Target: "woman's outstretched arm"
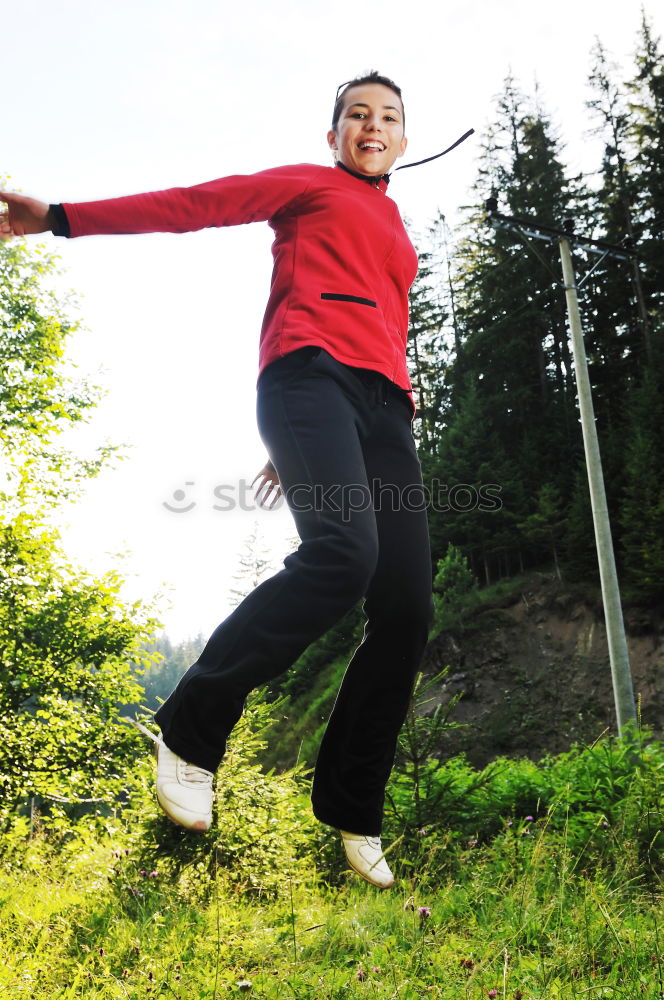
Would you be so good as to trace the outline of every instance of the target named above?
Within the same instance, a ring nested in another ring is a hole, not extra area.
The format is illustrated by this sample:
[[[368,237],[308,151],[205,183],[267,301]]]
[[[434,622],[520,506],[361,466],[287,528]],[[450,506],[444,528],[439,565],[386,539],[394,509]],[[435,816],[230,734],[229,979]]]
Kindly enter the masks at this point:
[[[233,175],[189,187],[181,187],[95,201],[51,205],[8,192],[0,193],[8,208],[0,217],[0,232],[4,239],[14,236],[51,231],[60,236],[72,236],[152,233],[156,232],[183,233],[211,227],[229,226],[267,220],[294,203],[318,174],[327,169],[313,165],[301,164],[270,169],[249,175]]]

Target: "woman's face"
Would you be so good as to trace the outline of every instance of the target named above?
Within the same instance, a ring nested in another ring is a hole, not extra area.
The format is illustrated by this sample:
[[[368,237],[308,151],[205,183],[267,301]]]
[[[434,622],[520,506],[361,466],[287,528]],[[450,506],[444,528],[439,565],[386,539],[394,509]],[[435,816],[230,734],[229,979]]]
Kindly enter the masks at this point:
[[[336,130],[329,131],[327,137],[329,146],[335,153],[335,158],[348,168],[368,176],[381,176],[391,169],[396,159],[405,153],[407,142],[404,132],[404,119],[402,102],[395,92],[380,84],[371,83],[358,85],[349,89],[344,96],[344,105]]]

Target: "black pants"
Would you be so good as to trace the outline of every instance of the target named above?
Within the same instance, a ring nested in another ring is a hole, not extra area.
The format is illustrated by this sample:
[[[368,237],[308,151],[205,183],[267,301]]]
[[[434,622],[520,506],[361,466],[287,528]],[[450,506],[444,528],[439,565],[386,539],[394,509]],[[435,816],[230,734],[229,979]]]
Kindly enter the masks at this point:
[[[319,347],[301,348],[268,366],[259,378],[257,403],[258,429],[275,466],[302,542],[284,561],[284,569],[254,589],[215,631],[197,660],[156,715],[167,746],[186,760],[214,772],[223,757],[228,736],[240,716],[248,692],[287,670],[308,645],[330,628],[363,596],[366,621],[363,639],[349,663],[322,741],[313,780],[312,799],[315,816],[324,823],[358,834],[380,835],[385,788],[394,759],[397,737],[407,710],[414,677],[426,643],[432,610],[429,536],[420,469],[411,429],[412,410],[405,392],[378,373],[343,365]]]

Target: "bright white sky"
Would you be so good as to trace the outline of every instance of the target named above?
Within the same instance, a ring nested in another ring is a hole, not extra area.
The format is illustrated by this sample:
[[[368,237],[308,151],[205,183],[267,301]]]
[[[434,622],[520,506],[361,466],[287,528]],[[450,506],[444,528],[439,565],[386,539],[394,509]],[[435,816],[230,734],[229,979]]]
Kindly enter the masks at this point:
[[[418,227],[424,228],[440,208],[452,222],[474,176],[480,135],[493,116],[493,101],[510,69],[523,89],[532,94],[535,83],[567,146],[567,161],[573,170],[598,166],[597,150],[585,135],[589,53],[596,35],[629,72],[641,16],[639,0],[557,0],[413,0],[408,4],[256,0],[252,4],[202,0],[24,0],[4,7],[0,29],[4,91],[0,174],[9,174],[14,188],[48,201],[77,201],[168,187],[295,162],[330,163],[325,139],[337,84],[373,67],[395,79],[403,89],[410,146],[404,162],[436,153],[472,126],[479,133],[442,161],[396,175],[389,193]],[[295,532],[288,511],[214,511],[216,486],[238,496],[240,480],[251,482],[266,456],[254,424],[258,335],[271,272],[270,229],[260,225],[192,234],[48,241],[63,257],[62,288],[76,290],[84,329],[71,345],[75,363],[102,382],[107,393],[89,425],[69,440],[83,452],[106,440],[127,445],[127,459],[92,483],[83,502],[62,512],[59,521],[67,551],[81,564],[97,571],[119,566],[128,578],[126,596],[132,599],[160,594],[161,621],[172,640],[209,633],[231,608],[228,598],[244,542],[257,519],[279,565]],[[662,7],[650,2],[648,13],[658,34],[664,27]],[[168,512],[163,502],[182,508],[196,505],[186,512]]]

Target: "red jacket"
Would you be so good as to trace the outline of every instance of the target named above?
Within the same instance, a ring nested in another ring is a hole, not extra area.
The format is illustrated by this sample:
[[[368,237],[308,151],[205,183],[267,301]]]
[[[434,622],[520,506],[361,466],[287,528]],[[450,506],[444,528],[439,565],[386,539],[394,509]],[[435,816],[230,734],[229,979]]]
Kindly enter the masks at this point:
[[[193,231],[204,228],[267,220],[275,233],[273,245],[274,269],[260,340],[259,369],[298,347],[320,345],[342,363],[378,371],[404,389],[411,389],[405,356],[408,322],[408,291],[417,271],[417,257],[394,202],[385,195],[386,183],[382,179],[374,185],[339,168],[302,164],[271,169],[251,175],[231,176],[194,186],[87,203],[64,204],[71,235]]]

